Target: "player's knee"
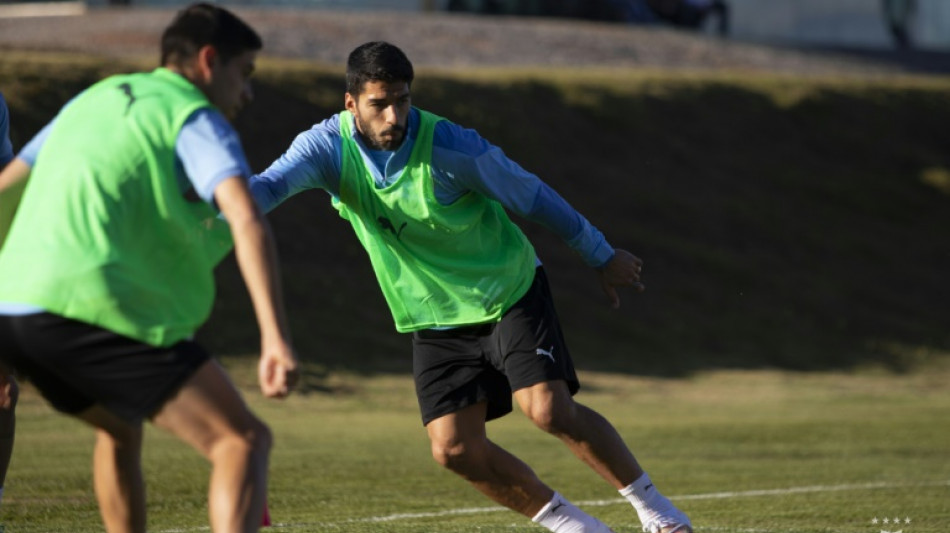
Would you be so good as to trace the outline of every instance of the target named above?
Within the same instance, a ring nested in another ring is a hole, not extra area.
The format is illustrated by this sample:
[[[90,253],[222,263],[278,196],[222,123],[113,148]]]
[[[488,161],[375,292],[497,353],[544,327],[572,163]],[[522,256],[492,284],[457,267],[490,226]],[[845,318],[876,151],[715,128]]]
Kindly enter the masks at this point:
[[[446,468],[452,469],[452,465],[459,463],[465,455],[465,448],[464,444],[456,442],[451,442],[433,441],[431,444],[431,451],[433,459],[440,465]]]
[[[516,395],[520,406],[525,415],[539,428],[544,431],[556,435],[560,435],[572,432],[577,416],[578,407],[564,382],[549,382],[518,391]]]
[[[273,441],[273,436],[268,426],[254,417],[251,422],[240,428],[234,428],[233,430],[219,436],[211,447],[210,453],[212,457],[223,455],[233,456],[237,455],[252,458],[266,458],[270,451]]]
[[[460,441],[433,441],[431,448],[433,459],[442,466],[452,471],[461,473],[467,471],[469,467],[473,462],[473,457],[476,446]]]
[[[269,454],[271,448],[273,444],[273,435],[269,427],[260,420],[255,418],[254,422],[244,435],[250,449],[256,453],[265,455]]]
[[[555,435],[570,433],[574,412],[574,406],[572,402],[566,405],[559,406],[552,402],[544,402],[530,407],[525,413],[538,428],[548,433]]]

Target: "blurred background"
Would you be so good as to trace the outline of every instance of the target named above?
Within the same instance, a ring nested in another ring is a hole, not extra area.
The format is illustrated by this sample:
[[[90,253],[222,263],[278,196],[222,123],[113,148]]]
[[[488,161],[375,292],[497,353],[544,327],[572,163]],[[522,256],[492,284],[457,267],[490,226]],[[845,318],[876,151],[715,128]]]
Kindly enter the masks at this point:
[[[224,3],[235,6],[275,8],[295,8],[421,12],[443,11],[476,13],[490,15],[547,16],[600,20],[634,24],[662,24],[714,33],[739,39],[773,43],[853,47],[911,46],[928,49],[945,49],[950,47],[950,3],[940,0],[587,0],[236,0]],[[81,2],[66,0],[0,0],[0,16],[67,13],[105,6],[180,6],[186,3],[179,0],[92,0]]]
[[[923,369],[950,356],[950,77],[950,2],[939,0],[350,0],[223,1],[256,27],[266,42],[255,83],[256,102],[236,122],[253,169],[262,171],[288,147],[297,133],[341,110],[343,95],[343,64],[350,49],[368,40],[385,39],[402,47],[420,71],[413,88],[414,103],[474,129],[555,188],[600,229],[614,246],[628,249],[645,259],[645,294],[625,293],[620,311],[608,310],[592,271],[544,229],[519,220],[546,265],[570,345],[581,369],[679,377],[712,368],[769,368],[804,370],[882,368],[894,373]],[[155,67],[160,33],[182,1],[13,2],[0,0],[0,87],[11,106],[13,143],[19,149],[71,97],[105,74]],[[298,195],[270,215],[278,237],[293,326],[302,355],[328,371],[407,372],[410,364],[408,339],[396,334],[362,248],[320,191]],[[219,299],[201,340],[220,354],[251,354],[257,349],[257,331],[233,258],[219,268]]]

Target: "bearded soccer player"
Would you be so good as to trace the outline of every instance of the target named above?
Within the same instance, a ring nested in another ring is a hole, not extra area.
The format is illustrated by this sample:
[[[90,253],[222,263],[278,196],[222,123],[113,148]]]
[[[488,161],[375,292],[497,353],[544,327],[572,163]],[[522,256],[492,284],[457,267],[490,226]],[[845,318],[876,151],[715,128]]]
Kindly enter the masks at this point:
[[[581,459],[632,503],[646,532],[691,533],[690,520],[657,490],[611,424],[602,416],[572,399],[580,386],[557,319],[545,274],[532,245],[506,214],[506,209],[543,225],[561,237],[595,269],[613,306],[619,306],[618,287],[644,288],[640,281],[642,261],[627,251],[611,247],[600,232],[536,176],[521,168],[478,134],[411,105],[412,64],[399,48],[384,42],[370,42],[355,49],[348,58],[343,111],[299,135],[283,156],[250,181],[252,193],[266,211],[304,189],[326,189],[343,218],[348,219],[367,251],[398,330],[412,335],[414,377],[420,407],[434,459],[493,500],[558,533],[605,533],[610,528],[573,505],[539,479],[525,463],[487,439],[486,422],[511,412],[513,398],[537,427],[558,437]]]

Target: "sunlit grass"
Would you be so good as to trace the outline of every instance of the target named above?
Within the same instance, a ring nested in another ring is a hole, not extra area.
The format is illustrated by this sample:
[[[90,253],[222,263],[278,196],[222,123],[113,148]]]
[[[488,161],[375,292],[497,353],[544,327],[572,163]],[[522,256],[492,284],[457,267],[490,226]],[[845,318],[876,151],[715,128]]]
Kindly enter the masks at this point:
[[[699,531],[824,532],[864,533],[873,517],[898,516],[914,520],[904,531],[942,533],[950,526],[950,465],[946,447],[950,434],[945,418],[950,409],[949,370],[938,365],[925,372],[896,377],[870,370],[857,373],[799,374],[767,371],[706,373],[689,379],[665,380],[592,373],[582,375],[585,387],[577,398],[611,419],[661,489],[690,513]],[[492,530],[539,531],[516,513],[500,510],[458,478],[438,468],[429,456],[427,439],[418,418],[410,379],[403,377],[364,378],[351,375],[329,375],[316,385],[333,384],[338,393],[297,395],[283,402],[264,401],[253,389],[245,391],[253,408],[270,424],[278,440],[271,459],[270,511],[284,531],[429,532],[470,532]],[[0,516],[0,523],[17,532],[100,530],[90,479],[91,430],[52,412],[28,389],[21,404],[17,446]],[[489,425],[490,437],[528,462],[545,481],[623,533],[638,531],[632,509],[553,438],[537,430],[518,412]],[[205,496],[207,465],[195,453],[166,435],[149,429],[143,462],[149,487],[150,531],[199,531],[206,525]],[[238,376],[250,377],[251,360],[232,359],[228,363]]]

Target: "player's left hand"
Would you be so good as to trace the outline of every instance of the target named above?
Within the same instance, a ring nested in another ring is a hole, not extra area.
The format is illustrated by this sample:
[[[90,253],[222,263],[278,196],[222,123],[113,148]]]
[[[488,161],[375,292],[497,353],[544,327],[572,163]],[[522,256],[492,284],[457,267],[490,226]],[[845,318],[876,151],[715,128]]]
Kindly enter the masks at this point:
[[[602,287],[610,302],[612,308],[619,308],[620,300],[617,288],[622,287],[632,287],[638,293],[645,291],[645,286],[641,281],[642,260],[626,250],[616,249],[614,257],[598,270],[598,274]]]
[[[296,385],[299,375],[299,368],[295,352],[289,344],[278,342],[271,346],[263,345],[258,371],[261,390],[266,397],[273,398],[282,398],[287,396]]]

